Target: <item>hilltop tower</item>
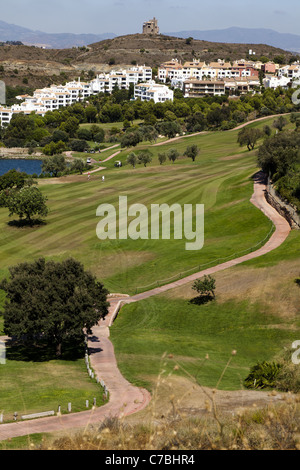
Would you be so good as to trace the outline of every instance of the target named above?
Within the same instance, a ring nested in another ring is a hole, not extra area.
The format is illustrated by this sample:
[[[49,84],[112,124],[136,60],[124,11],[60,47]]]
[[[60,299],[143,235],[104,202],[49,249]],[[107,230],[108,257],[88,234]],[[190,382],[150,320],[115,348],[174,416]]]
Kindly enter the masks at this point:
[[[158,35],[159,33],[158,20],[154,17],[153,19],[143,23],[143,34],[151,34]]]

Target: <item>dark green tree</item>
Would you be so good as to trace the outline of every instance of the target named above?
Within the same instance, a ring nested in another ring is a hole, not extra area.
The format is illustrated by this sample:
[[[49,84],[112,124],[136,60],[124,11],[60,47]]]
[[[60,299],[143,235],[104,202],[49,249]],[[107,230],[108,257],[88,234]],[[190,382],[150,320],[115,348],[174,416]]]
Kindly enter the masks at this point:
[[[262,137],[262,133],[259,129],[253,128],[244,127],[239,133],[238,136],[238,143],[242,146],[246,145],[249,151],[253,150],[258,140]]]
[[[58,177],[58,173],[65,171],[67,167],[67,164],[64,156],[62,155],[54,155],[54,156],[44,159],[42,166],[42,172],[49,173],[51,173],[54,177]]]
[[[168,151],[168,159],[174,163],[178,158],[179,156],[179,152],[174,148],[173,148]]]
[[[0,193],[0,206],[8,208],[9,212],[9,216],[18,215],[21,220],[25,219],[26,222],[32,223],[33,218],[34,216],[45,217],[48,215],[48,209],[46,203],[47,199],[38,188],[34,186],[24,187],[20,189],[15,189],[5,190]]]
[[[210,276],[204,276],[204,277],[201,281],[201,279],[196,280],[193,285],[192,289],[196,291],[200,297],[207,299],[215,299],[215,296],[216,282],[214,278]]]
[[[158,158],[160,165],[161,165],[166,162],[167,156],[166,158],[166,153],[162,152],[164,153],[158,153]]]
[[[285,126],[286,126],[288,122],[284,117],[285,116],[279,116],[273,123],[273,127],[281,132]]]
[[[139,153],[138,157],[138,161],[139,163],[144,165],[144,167],[148,166],[146,165],[152,162],[152,155],[150,151],[146,149],[146,150],[143,151]]]
[[[18,171],[14,169],[12,169],[0,177],[0,191],[7,189],[15,188],[20,189],[24,187],[25,186],[31,186],[36,183],[35,182],[33,178],[27,174],[28,173]]]
[[[137,155],[133,152],[132,152],[128,155],[127,159],[127,163],[131,165],[134,169],[138,161]]]
[[[24,263],[10,268],[10,277],[1,282],[0,287],[6,294],[6,301],[4,307],[4,332],[9,336],[33,344],[37,344],[41,341],[51,345],[55,345],[57,355],[61,356],[63,341],[69,341],[79,343],[84,339],[84,330],[90,335],[92,327],[108,314],[107,296],[108,292],[100,282],[90,273],[84,270],[84,265],[71,258],[61,262],[47,261],[42,258],[31,263]]]
[[[141,142],[143,138],[141,132],[138,130],[134,131],[130,131],[125,133],[121,140],[121,146],[122,148],[127,147],[127,148],[136,146]]]
[[[192,159],[194,162],[200,151],[200,150],[197,145],[193,144],[195,145],[188,146],[184,154],[184,156],[185,156]]]
[[[86,167],[83,161],[79,158],[78,158],[74,160],[71,166],[71,170],[73,171],[80,172],[78,173],[83,174],[83,172],[86,168]]]

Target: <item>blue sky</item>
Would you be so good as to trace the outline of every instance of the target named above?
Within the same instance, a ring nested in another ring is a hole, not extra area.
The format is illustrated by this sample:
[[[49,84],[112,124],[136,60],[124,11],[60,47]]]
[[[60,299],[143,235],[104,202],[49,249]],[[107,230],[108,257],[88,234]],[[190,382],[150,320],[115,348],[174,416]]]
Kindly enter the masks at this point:
[[[194,30],[221,29],[233,26],[252,28],[269,28],[280,32],[300,34],[299,22],[300,18],[300,0],[250,0],[215,0],[211,2],[199,0],[78,0],[0,0],[0,20],[26,27],[32,29],[46,32],[99,33],[112,32],[118,35],[141,32],[142,22],[155,16],[158,18],[161,32],[173,32],[185,30]]]

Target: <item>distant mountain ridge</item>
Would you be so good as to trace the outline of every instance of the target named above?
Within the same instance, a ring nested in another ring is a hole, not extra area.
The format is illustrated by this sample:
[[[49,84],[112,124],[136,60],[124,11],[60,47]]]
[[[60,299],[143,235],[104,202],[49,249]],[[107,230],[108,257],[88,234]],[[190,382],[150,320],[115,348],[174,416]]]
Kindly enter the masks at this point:
[[[257,29],[234,27],[217,30],[191,30],[175,32],[167,32],[162,34],[179,38],[185,38],[192,37],[199,40],[208,41],[219,43],[242,44],[264,44],[292,52],[300,53],[300,35],[285,33],[280,33],[271,29],[255,28]],[[43,46],[47,48],[60,49],[66,49],[74,47],[81,47],[96,43],[109,39],[113,39],[117,37],[116,33],[84,34],[60,33],[46,33],[38,30],[36,31],[23,27],[5,22],[0,20],[0,42],[13,41],[20,41],[26,45],[32,45]]]
[[[300,35],[285,33],[280,33],[271,29],[254,29],[246,28],[232,27],[227,29],[215,30],[207,30],[205,31],[195,30],[163,33],[168,35],[183,38],[193,37],[195,39],[217,42],[227,43],[252,44],[264,44],[283,49],[288,51],[300,53]]]
[[[117,36],[113,33],[91,34],[54,33],[46,33],[39,31],[35,31],[16,25],[7,23],[0,20],[0,42],[13,41],[20,41],[26,45],[32,45],[43,46],[47,48],[64,49],[75,47],[80,47],[107,39],[111,39]]]

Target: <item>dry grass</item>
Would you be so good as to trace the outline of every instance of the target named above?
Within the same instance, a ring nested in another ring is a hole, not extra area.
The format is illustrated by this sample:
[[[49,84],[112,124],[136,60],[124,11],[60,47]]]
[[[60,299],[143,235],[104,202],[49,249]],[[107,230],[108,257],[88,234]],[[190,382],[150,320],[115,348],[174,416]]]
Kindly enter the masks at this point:
[[[294,320],[299,313],[299,288],[294,281],[299,275],[299,260],[293,261],[283,261],[272,267],[262,268],[238,267],[215,274],[217,290],[216,288],[216,294],[219,304],[230,300],[234,300],[238,301],[242,298],[252,303],[259,302],[264,308],[266,315],[270,312],[281,319]],[[174,298],[180,298],[189,299],[193,298],[195,294],[192,288],[193,282],[185,286],[170,291],[164,295]]]
[[[251,391],[226,392],[204,388],[186,371],[186,377],[176,377],[172,371],[168,375],[163,369],[155,382],[155,387],[151,402],[147,409],[137,414],[119,420],[115,418],[107,419],[98,426],[88,427],[80,432],[75,431],[66,435],[60,435],[44,441],[38,448],[44,450],[163,450],[186,450],[190,451],[203,450],[300,450],[300,395],[270,393]],[[224,374],[235,354],[234,350],[223,372]],[[174,361],[174,372],[179,368],[178,364]],[[173,360],[172,356],[167,358]]]
[[[46,450],[187,450],[300,450],[299,420],[300,414],[299,397],[284,395],[280,403],[271,400],[271,393],[268,404],[266,400],[264,406],[259,406],[254,400],[258,395],[253,391],[252,407],[237,408],[235,413],[222,410],[219,405],[220,397],[217,391],[200,390],[200,394],[203,401],[201,414],[199,408],[183,408],[192,403],[198,406],[197,400],[200,388],[193,387],[187,392],[183,383],[179,383],[177,378],[167,385],[161,382],[162,376],[157,382],[158,392],[146,413],[122,420],[108,419],[97,427],[89,428],[83,431],[63,436],[44,442],[40,448]],[[169,395],[173,384],[178,386],[174,394]],[[161,394],[160,387],[163,388],[164,399],[160,402]],[[182,396],[177,397],[180,391]]]

